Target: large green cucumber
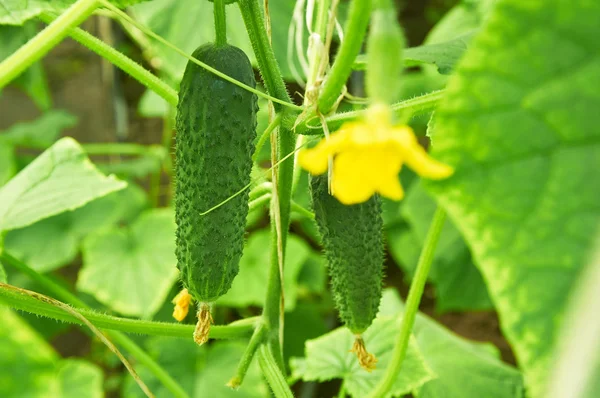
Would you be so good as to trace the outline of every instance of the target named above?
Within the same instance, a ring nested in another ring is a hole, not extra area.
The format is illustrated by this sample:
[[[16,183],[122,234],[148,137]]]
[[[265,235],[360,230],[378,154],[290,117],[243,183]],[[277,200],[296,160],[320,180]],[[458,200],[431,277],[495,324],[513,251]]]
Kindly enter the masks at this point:
[[[383,225],[380,199],[376,196],[371,197],[368,201],[354,205],[344,205],[328,192],[327,174],[311,177],[311,191],[313,208],[325,250],[335,303],[343,322],[354,334],[359,335],[370,326],[378,311],[382,293],[383,264],[384,256]]]
[[[176,123],[176,185],[175,204],[177,228],[176,235],[176,255],[183,285],[198,302],[210,303],[228,291],[239,269],[239,261],[243,251],[245,223],[248,212],[248,194],[247,190],[207,214],[201,214],[234,195],[249,183],[256,132],[257,96],[209,72],[192,62],[188,62],[180,87]],[[198,48],[192,55],[197,59],[251,87],[255,87],[256,83],[251,63],[242,50],[233,46],[207,44]]]

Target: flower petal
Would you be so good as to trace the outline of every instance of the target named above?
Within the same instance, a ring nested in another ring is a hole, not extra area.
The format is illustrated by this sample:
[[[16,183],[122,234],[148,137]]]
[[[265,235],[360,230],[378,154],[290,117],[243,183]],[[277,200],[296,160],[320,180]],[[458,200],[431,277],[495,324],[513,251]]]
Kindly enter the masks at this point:
[[[298,164],[312,174],[317,175],[323,174],[328,169],[328,159],[336,153],[344,149],[349,139],[349,131],[345,130],[340,130],[327,138],[323,138],[314,148],[300,150],[298,154]]]
[[[332,193],[341,203],[347,205],[361,203],[366,201],[375,193],[375,189],[366,171],[369,165],[364,163],[364,157],[361,151],[350,151],[339,154],[334,158],[334,162],[332,182]]]
[[[392,137],[397,149],[402,155],[403,161],[418,174],[422,177],[432,179],[441,179],[449,177],[454,172],[453,168],[430,157],[422,146],[420,146],[412,130],[408,127],[394,128]]]

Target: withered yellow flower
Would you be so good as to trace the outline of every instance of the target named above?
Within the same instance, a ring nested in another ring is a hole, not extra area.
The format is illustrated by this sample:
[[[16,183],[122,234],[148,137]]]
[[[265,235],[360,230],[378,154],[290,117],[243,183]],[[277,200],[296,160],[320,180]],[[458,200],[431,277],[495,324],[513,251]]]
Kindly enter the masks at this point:
[[[175,306],[174,307],[173,316],[176,320],[180,322],[184,320],[188,313],[191,300],[191,296],[188,292],[188,290],[184,288],[176,295],[172,302]]]
[[[369,107],[363,120],[345,123],[340,129],[329,137],[322,140],[313,148],[301,150],[298,155],[298,163],[313,175],[323,174],[328,170],[328,158],[333,157],[333,165],[331,185],[332,194],[342,203],[347,205],[361,203],[367,200],[376,193],[394,200],[402,200],[404,193],[398,175],[404,163],[422,177],[432,179],[445,179],[453,173],[453,168],[431,158],[419,144],[412,129],[407,125],[394,126],[391,122],[391,110],[388,105],[376,104]]]

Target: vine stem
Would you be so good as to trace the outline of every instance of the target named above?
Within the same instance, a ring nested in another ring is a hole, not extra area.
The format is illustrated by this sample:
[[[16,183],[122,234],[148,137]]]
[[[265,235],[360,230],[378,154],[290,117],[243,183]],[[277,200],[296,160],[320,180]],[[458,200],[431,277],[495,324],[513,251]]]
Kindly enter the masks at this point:
[[[107,329],[113,329],[137,333],[144,333],[173,336],[187,338],[193,330],[193,326],[187,327],[183,325],[125,319],[98,313],[92,310],[81,300],[69,291],[47,277],[40,274],[23,262],[3,251],[0,255],[0,260],[14,267],[53,293],[62,300],[78,308],[78,312],[95,326]],[[36,314],[59,320],[82,324],[81,320],[47,302],[38,300],[31,295],[26,294],[20,289],[0,282],[0,299],[13,308],[27,311]],[[188,394],[182,388],[165,370],[148,355],[132,340],[123,334],[112,330],[109,334],[115,342],[123,347],[141,363],[147,367],[153,374],[176,398],[187,398]],[[241,332],[238,336],[247,335],[254,329],[255,319],[240,325],[236,325],[234,335]],[[213,338],[220,333],[214,326],[211,330]],[[227,329],[225,335],[229,334],[234,329]],[[221,328],[229,328],[233,326],[219,327]]]
[[[63,39],[67,34],[68,29],[78,25],[86,19],[98,6],[98,0],[78,0],[53,22],[2,62],[0,65],[0,89],[5,86],[20,74],[27,68],[42,57]]]
[[[318,109],[320,113],[327,114],[331,111],[339,96],[351,72],[354,61],[360,51],[367,28],[371,9],[371,0],[353,0],[351,4],[347,21],[344,30],[345,34],[344,39],[336,56],[333,65],[324,82],[318,100]]]
[[[226,23],[225,0],[214,0],[214,12],[215,34],[215,42],[217,46],[222,46],[227,44]]]
[[[258,348],[258,356],[260,368],[273,392],[276,398],[294,398],[293,394],[287,382],[272,353],[269,345],[263,344]]]
[[[434,110],[445,94],[445,90],[438,90],[426,94],[402,101],[396,103],[391,106],[393,114],[400,119],[407,114],[414,116]],[[296,133],[310,135],[321,134],[322,130],[321,124],[318,120],[319,118],[315,112],[309,112],[297,125],[295,129]],[[356,111],[342,112],[325,118],[329,130],[334,131],[338,129],[343,123],[361,118],[365,113],[365,109]],[[311,124],[314,119],[315,125]]]
[[[255,54],[264,83],[270,95],[276,97],[279,101],[273,101],[275,109],[278,113],[282,109],[281,105],[291,105],[291,101],[281,74],[280,69],[271,46],[269,40],[264,22],[262,8],[258,0],[238,0],[238,4]],[[301,111],[303,107],[294,106],[292,106]]]
[[[433,259],[436,248],[446,219],[446,213],[439,205],[434,215],[420,255],[415,274],[411,284],[405,308],[403,314],[401,327],[395,344],[390,363],[387,368],[383,377],[369,397],[374,398],[385,397],[393,385],[401,369],[402,363],[405,357],[415,319]]]
[[[125,72],[146,87],[156,93],[171,105],[176,106],[178,102],[178,93],[166,83],[136,62],[92,35],[79,28],[71,28],[66,31],[69,36],[81,44],[110,62]],[[56,19],[48,13],[43,13],[37,17],[45,23],[51,23]]]

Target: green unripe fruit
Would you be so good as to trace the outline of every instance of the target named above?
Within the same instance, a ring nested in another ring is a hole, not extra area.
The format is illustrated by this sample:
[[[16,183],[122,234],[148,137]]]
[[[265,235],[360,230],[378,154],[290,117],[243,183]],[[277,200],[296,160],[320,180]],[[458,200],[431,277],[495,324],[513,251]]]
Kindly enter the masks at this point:
[[[175,204],[177,228],[176,235],[176,254],[182,282],[194,299],[200,302],[212,302],[228,291],[239,269],[239,261],[243,251],[245,224],[248,211],[248,192],[246,191],[206,214],[201,214],[229,198],[249,184],[256,133],[257,96],[209,72],[190,61],[187,65],[180,87],[176,123],[176,185]],[[228,45],[219,46],[207,44],[200,47],[193,53],[194,57],[229,76],[251,87],[256,87],[253,69],[249,60],[241,49]]]
[[[382,293],[383,265],[384,255],[382,210],[379,198],[374,196],[364,203],[349,206],[341,204],[337,199],[328,193],[327,175],[311,177],[312,205],[325,250],[335,303],[344,324],[355,334],[361,334],[370,326],[378,311]]]

